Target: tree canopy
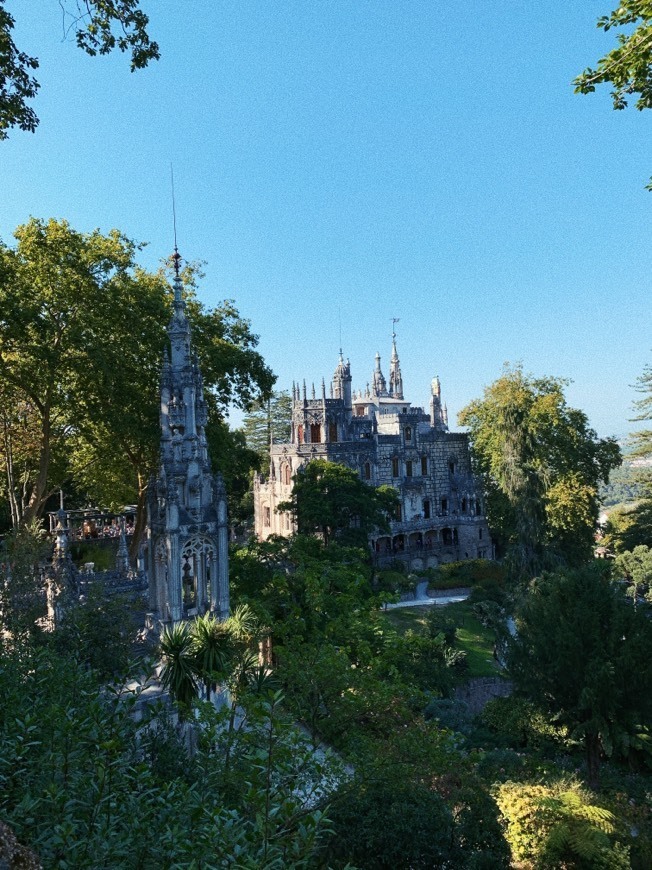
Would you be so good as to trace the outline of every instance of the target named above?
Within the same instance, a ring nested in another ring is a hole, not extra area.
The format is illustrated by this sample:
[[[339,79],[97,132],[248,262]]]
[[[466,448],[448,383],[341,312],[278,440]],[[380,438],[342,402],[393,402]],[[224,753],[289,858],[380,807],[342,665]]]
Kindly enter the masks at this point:
[[[0,461],[14,527],[41,515],[50,494],[61,486],[75,484],[84,494],[110,508],[139,500],[141,520],[146,482],[156,463],[159,438],[159,371],[169,318],[171,291],[163,272],[149,274],[135,263],[140,246],[115,230],[108,233],[78,233],[64,221],[32,219],[16,230],[16,248],[0,244]],[[274,377],[256,349],[257,339],[230,301],[210,311],[194,297],[192,269],[186,290],[194,343],[200,358],[209,410],[208,438],[221,443],[228,454],[229,440],[219,436],[228,404],[245,405],[270,391]],[[228,473],[237,473],[231,462]]]
[[[290,499],[278,505],[278,511],[291,511],[295,517],[300,534],[320,533],[326,543],[335,538],[344,543],[366,546],[368,535],[376,529],[387,530],[389,517],[395,512],[398,504],[398,493],[390,486],[373,487],[365,484],[354,470],[343,465],[322,460],[314,460],[299,468],[293,479],[293,491]]]
[[[287,391],[273,392],[268,402],[258,402],[253,404],[243,420],[242,431],[246,440],[247,447],[260,455],[261,467],[265,468],[269,464],[270,452],[270,443],[284,443],[289,442],[291,434],[292,400]]]
[[[617,46],[598,60],[596,67],[589,67],[574,80],[575,92],[583,94],[593,93],[598,85],[608,83],[612,85],[611,97],[614,109],[619,110],[626,108],[632,96],[637,95],[635,106],[639,111],[652,107],[652,0],[622,0],[614,10],[598,19],[597,26],[606,32],[616,28],[626,28],[626,32],[621,32],[616,35]],[[652,190],[652,180],[646,187]]]
[[[460,412],[459,422],[469,427],[474,463],[484,482],[490,527],[509,554],[518,576],[533,577],[549,556],[577,563],[590,557],[598,511],[598,482],[608,479],[609,471],[621,463],[620,450],[614,439],[599,439],[584,413],[567,405],[564,394],[565,381],[552,377],[534,378],[518,367],[506,367],[501,377],[485,389],[483,398],[471,403]]]
[[[152,61],[160,57],[158,44],[151,40],[148,33],[149,18],[140,7],[140,0],[58,0],[63,16],[65,38],[73,34],[77,45],[91,56],[108,54],[115,49],[131,53],[131,71],[142,68]],[[33,133],[40,121],[28,101],[35,97],[40,86],[33,73],[39,66],[39,60],[16,47],[12,37],[15,20],[5,7],[6,0],[0,0],[0,140],[7,138],[9,129],[15,127]]]
[[[572,736],[583,741],[586,749],[590,785],[597,788],[600,753],[625,755],[645,738],[652,713],[652,671],[648,665],[652,656],[652,625],[647,615],[633,607],[622,590],[611,582],[602,566],[591,566],[579,570],[545,574],[532,583],[516,614],[518,634],[512,645],[508,666],[517,687],[559,723],[568,726]]]

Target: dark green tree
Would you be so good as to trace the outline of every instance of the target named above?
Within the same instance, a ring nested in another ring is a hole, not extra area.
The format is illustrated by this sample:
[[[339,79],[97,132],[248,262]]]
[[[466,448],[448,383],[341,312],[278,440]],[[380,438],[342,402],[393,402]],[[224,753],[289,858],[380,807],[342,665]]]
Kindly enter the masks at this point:
[[[91,56],[108,54],[115,49],[131,53],[131,70],[141,69],[160,56],[158,45],[150,39],[148,32],[149,19],[140,7],[140,0],[59,0],[64,19],[64,36],[73,35],[78,46]],[[40,86],[32,74],[39,66],[39,61],[16,47],[12,37],[15,20],[5,8],[5,0],[0,0],[0,140],[7,138],[8,130],[14,127],[33,133],[39,122],[37,115],[28,103],[36,94]]]
[[[620,451],[614,439],[599,439],[582,411],[568,407],[564,395],[564,381],[557,378],[533,378],[519,367],[506,367],[502,376],[485,390],[483,398],[468,405],[460,414],[460,423],[469,427],[474,461],[485,487],[490,526],[508,552],[517,577],[533,577],[549,557],[562,558],[571,563],[579,563],[591,556],[598,506],[597,492],[599,481],[608,479],[609,471],[620,464]]]
[[[375,530],[388,531],[389,519],[395,512],[399,502],[397,492],[390,486],[372,487],[364,483],[356,472],[346,466],[324,460],[312,460],[298,470],[293,479],[294,483],[291,499],[278,505],[278,511],[289,511],[293,513],[300,534],[320,534],[327,545],[333,539],[349,545],[367,546],[368,535]]]
[[[260,458],[260,467],[265,471],[269,465],[270,453],[270,442],[279,443],[289,442],[291,434],[292,399],[287,391],[274,392],[267,401],[253,403],[250,409],[243,419],[242,430],[248,448],[256,452]]]
[[[589,786],[598,788],[600,755],[626,755],[648,731],[652,711],[652,671],[649,666],[652,655],[652,623],[640,609],[635,609],[621,588],[611,582],[603,566],[591,566],[578,570],[547,574],[533,581],[516,614],[517,635],[509,651],[508,666],[517,688],[559,724],[567,726],[572,737],[583,740],[586,751]]]

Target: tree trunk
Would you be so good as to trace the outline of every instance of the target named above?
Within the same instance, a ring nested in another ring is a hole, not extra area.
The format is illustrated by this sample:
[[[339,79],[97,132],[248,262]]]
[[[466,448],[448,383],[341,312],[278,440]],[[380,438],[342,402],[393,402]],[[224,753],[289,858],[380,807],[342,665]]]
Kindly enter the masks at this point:
[[[51,437],[50,405],[47,401],[42,411],[41,442],[39,457],[39,468],[29,501],[22,518],[22,524],[26,526],[33,520],[41,516],[46,499],[50,457]]]
[[[587,779],[590,788],[596,792],[599,788],[600,746],[599,734],[587,734],[585,738],[585,743],[587,758]]]
[[[146,498],[148,485],[142,473],[138,470],[138,501],[133,536],[129,550],[130,560],[134,561],[137,556],[143,536],[146,525]]]

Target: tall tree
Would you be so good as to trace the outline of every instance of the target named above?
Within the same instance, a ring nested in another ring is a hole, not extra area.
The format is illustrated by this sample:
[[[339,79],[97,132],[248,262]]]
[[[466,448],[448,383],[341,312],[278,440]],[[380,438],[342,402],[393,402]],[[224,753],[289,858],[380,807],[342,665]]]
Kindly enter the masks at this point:
[[[260,456],[262,469],[269,465],[270,453],[270,443],[284,443],[289,441],[291,436],[292,400],[288,391],[275,392],[267,401],[254,403],[248,413],[244,416],[242,428],[248,447]]]
[[[581,739],[585,745],[590,786],[597,789],[601,752],[610,755],[615,751],[625,754],[646,732],[652,713],[652,669],[648,666],[652,655],[652,624],[643,611],[634,609],[620,588],[611,583],[604,571],[593,567],[544,576],[533,582],[516,615],[518,632],[508,659],[509,670],[518,688],[558,722],[568,726],[573,737]]]
[[[76,233],[65,221],[32,221],[16,230],[17,248],[0,247],[0,400],[4,398],[0,422],[9,432],[11,446],[21,435],[21,477],[16,477],[15,453],[0,452],[5,479],[10,480],[9,465],[13,463],[13,500],[18,525],[40,516],[50,493],[71,477],[108,507],[138,500],[141,523],[148,478],[156,464],[159,436],[158,385],[161,355],[165,342],[171,292],[163,273],[151,274],[138,267],[135,258],[140,246],[117,232]],[[244,405],[270,391],[274,378],[255,348],[258,340],[230,301],[210,311],[195,299],[192,286],[187,286],[189,316],[202,367],[211,425],[220,426],[229,403]]]
[[[600,481],[607,480],[610,470],[620,464],[620,451],[614,439],[599,439],[583,412],[567,406],[563,390],[565,382],[557,378],[533,378],[519,367],[506,367],[501,377],[485,389],[484,397],[471,403],[460,412],[459,422],[469,427],[474,461],[487,491],[487,510],[491,527],[508,549],[517,575],[525,578],[534,576],[550,554],[577,563],[590,556],[598,510],[597,488]]]
[[[131,53],[131,70],[141,69],[160,56],[158,44],[150,39],[148,32],[149,19],[140,7],[140,0],[59,0],[64,22],[64,36],[73,35],[78,46],[91,56],[108,54],[115,49]],[[39,66],[39,60],[18,49],[11,36],[16,21],[5,8],[5,0],[0,0],[0,140],[7,138],[8,130],[14,127],[33,133],[40,121],[28,101],[34,98],[40,86],[32,74]]]
[[[389,517],[395,513],[398,502],[397,490],[390,486],[373,487],[364,483],[356,472],[346,466],[324,460],[314,460],[299,468],[293,479],[294,483],[291,499],[278,505],[278,511],[291,511],[295,516],[299,533],[320,533],[326,545],[331,539],[337,539],[343,543],[366,546],[368,535],[376,529],[388,530]]]

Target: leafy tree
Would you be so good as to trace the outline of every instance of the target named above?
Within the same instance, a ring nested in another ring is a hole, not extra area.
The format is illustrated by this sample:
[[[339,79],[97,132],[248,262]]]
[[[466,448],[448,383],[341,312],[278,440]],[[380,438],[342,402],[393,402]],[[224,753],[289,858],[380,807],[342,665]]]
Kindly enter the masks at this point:
[[[544,575],[533,582],[516,614],[518,634],[509,651],[508,666],[517,687],[560,725],[567,726],[571,737],[583,741],[586,751],[589,785],[597,788],[601,753],[627,755],[631,747],[638,745],[652,714],[652,672],[649,667],[652,650],[652,625],[646,615],[632,607],[625,594],[595,567]]]
[[[151,40],[147,30],[149,19],[140,7],[140,0],[58,0],[64,15],[65,36],[72,33],[78,46],[91,56],[108,54],[116,48],[123,52],[131,52],[131,71],[142,68],[151,61],[159,58],[159,46]],[[5,0],[0,0],[0,140],[7,138],[7,131],[14,127],[33,133],[40,121],[27,101],[35,97],[40,86],[32,74],[39,66],[39,61],[16,47],[12,37],[15,20],[5,8]]]
[[[126,503],[138,502],[136,541],[144,520],[145,491],[150,474],[156,466],[159,437],[158,383],[162,350],[165,343],[171,292],[163,273],[149,274],[134,262],[140,246],[117,232],[76,233],[65,221],[32,221],[16,229],[17,248],[0,246],[0,375],[4,386],[0,393],[5,450],[0,455],[15,524],[26,523],[41,515],[49,495],[72,477],[90,497],[118,510]],[[193,298],[194,270],[188,270],[188,308],[195,344],[201,361],[209,413],[208,439],[224,429],[223,417],[230,402],[244,406],[271,388],[274,378],[255,348],[258,340],[230,301],[210,311]],[[222,460],[231,444],[222,436]]]
[[[277,509],[294,513],[300,535],[319,533],[327,545],[333,538],[347,544],[366,546],[369,534],[377,529],[385,531],[389,529],[389,517],[394,514],[398,503],[398,495],[392,486],[373,487],[364,483],[356,472],[346,466],[324,460],[313,460],[297,470],[293,480],[293,490],[290,500],[279,504]]]
[[[267,402],[255,402],[243,420],[242,429],[248,448],[256,452],[260,458],[260,467],[265,468],[269,465],[270,455],[270,442],[283,443],[290,441],[291,433],[292,399],[287,391],[273,392]]]
[[[617,556],[613,564],[613,572],[615,577],[621,577],[629,583],[628,593],[633,599],[635,606],[639,595],[646,593],[648,600],[652,601],[652,551],[649,546],[641,545],[636,547],[631,551],[626,551]]]
[[[578,563],[590,557],[598,512],[597,489],[599,482],[607,479],[610,470],[620,464],[620,451],[614,439],[600,439],[589,426],[585,413],[567,406],[563,391],[564,381],[557,378],[532,378],[519,366],[505,369],[501,377],[486,389],[483,398],[471,403],[460,412],[460,423],[469,427],[474,460],[487,492],[487,508],[490,524],[508,551],[518,577],[533,577],[551,553],[572,563]]]
[[[602,545],[617,554],[630,551],[639,546],[652,546],[652,500],[646,498],[633,505],[617,508],[610,512],[603,531]]]

